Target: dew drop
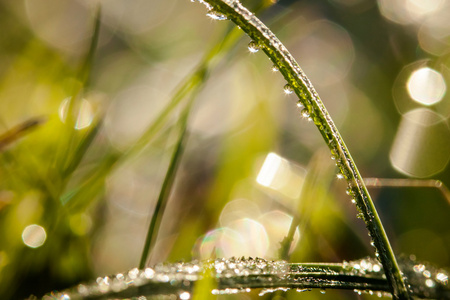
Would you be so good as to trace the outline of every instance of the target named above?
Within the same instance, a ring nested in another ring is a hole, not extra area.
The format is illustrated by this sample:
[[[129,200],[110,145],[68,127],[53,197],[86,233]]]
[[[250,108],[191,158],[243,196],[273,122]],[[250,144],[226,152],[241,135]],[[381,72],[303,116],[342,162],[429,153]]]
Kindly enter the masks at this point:
[[[447,275],[444,273],[439,273],[436,275],[436,279],[446,285],[448,282],[448,275]]]
[[[74,127],[77,131],[88,127],[91,125],[94,118],[95,112],[91,102],[85,99],[82,99],[80,105],[77,109],[77,114],[78,115],[74,116],[75,122]],[[59,110],[59,116],[62,122],[65,123],[69,112],[70,103],[73,99],[69,97],[69,98],[64,99],[60,105]]]
[[[381,270],[381,269],[380,265],[376,264],[375,263],[372,267],[373,272],[380,272]]]
[[[423,273],[421,272],[425,271],[425,265],[421,264],[417,264],[419,265],[415,265],[413,268],[413,270],[417,273]]]
[[[227,20],[227,17],[224,15],[214,10],[209,10],[206,15],[212,19],[215,20]]]
[[[353,193],[352,189],[351,188],[347,188],[346,190],[346,194],[348,195],[352,195]]]
[[[279,70],[279,68],[274,64],[272,67],[272,71],[274,72],[278,72]]]
[[[290,84],[286,84],[283,89],[284,89],[284,93],[288,95],[293,93],[293,90]]]
[[[320,293],[322,294],[325,294],[326,292],[326,290],[324,289],[320,289]]]
[[[306,108],[302,110],[301,113],[303,117],[308,118],[310,117],[310,112],[309,114],[308,108],[307,110]]]
[[[354,292],[358,294],[359,295],[363,294],[362,293],[362,291],[360,290],[355,289]]]
[[[255,53],[259,51],[260,50],[260,46],[255,41],[251,41],[248,45],[248,48],[251,53]]]
[[[296,104],[298,108],[303,108],[304,106],[301,102],[297,102],[297,104]]]
[[[427,279],[425,282],[426,286],[430,288],[433,288],[435,286],[435,282],[431,279]]]
[[[356,204],[356,200],[354,199],[353,199],[350,201],[354,204]]]
[[[344,179],[344,175],[341,173],[337,173],[336,175],[337,179]]]

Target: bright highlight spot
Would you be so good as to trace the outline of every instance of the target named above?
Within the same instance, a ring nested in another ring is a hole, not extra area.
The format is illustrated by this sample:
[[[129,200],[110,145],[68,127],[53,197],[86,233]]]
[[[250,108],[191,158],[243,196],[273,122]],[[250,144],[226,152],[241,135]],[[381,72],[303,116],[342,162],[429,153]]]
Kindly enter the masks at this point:
[[[188,292],[184,292],[180,294],[179,297],[181,300],[186,300],[190,299],[190,293]]]
[[[436,275],[436,279],[446,285],[448,282],[448,275],[447,275],[444,273],[439,273]]]
[[[31,248],[37,248],[41,246],[45,243],[46,237],[47,237],[45,229],[41,226],[34,224],[28,226],[23,230],[22,237],[24,244]]]
[[[304,179],[306,175],[306,170],[301,167],[296,165],[274,153],[269,153],[264,162],[256,179],[257,183],[261,185],[277,191],[286,196],[292,199],[296,199],[299,197]]]
[[[446,86],[445,81],[442,75],[438,72],[428,67],[424,67],[412,73],[408,80],[407,84],[407,88],[409,93],[413,100],[424,105],[432,105],[437,103],[441,101],[446,91]]]
[[[277,173],[280,169],[283,161],[283,159],[274,153],[269,153],[266,158],[262,167],[258,175],[256,180],[259,184],[267,187],[271,186]]]
[[[427,279],[425,282],[426,286],[432,288],[435,286],[435,282],[431,279]]]
[[[429,0],[425,1],[421,0],[407,0],[406,2],[406,6],[407,10],[413,17],[415,16],[420,17],[434,12],[440,8],[444,4],[444,0]]]
[[[85,128],[91,125],[93,119],[94,113],[93,107],[90,102],[85,99],[84,98],[81,102],[75,122],[75,129],[80,130]],[[62,122],[65,122],[67,118],[67,115],[71,98],[64,99],[59,108],[59,116]]]

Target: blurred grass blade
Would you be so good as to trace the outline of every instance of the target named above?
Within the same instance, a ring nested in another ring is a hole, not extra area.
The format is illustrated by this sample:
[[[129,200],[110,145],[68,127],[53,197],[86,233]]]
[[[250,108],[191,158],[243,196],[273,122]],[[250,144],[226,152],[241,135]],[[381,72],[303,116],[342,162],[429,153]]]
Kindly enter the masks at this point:
[[[194,94],[197,94],[203,86],[208,77],[209,70],[213,69],[222,59],[224,55],[230,55],[231,51],[229,51],[237,42],[242,35],[242,32],[234,28],[226,31],[213,46],[210,51],[207,52],[197,68],[180,84],[170,101],[157,117],[157,119],[151,124],[134,144],[124,153],[119,153],[115,151],[110,152],[103,160],[100,167],[87,176],[88,179],[78,189],[69,191],[61,197],[63,203],[67,203],[80,200],[79,204],[72,204],[77,206],[86,204],[86,198],[83,191],[87,190],[91,191],[88,197],[93,197],[94,186],[100,186],[105,178],[117,164],[125,161],[129,158],[141,151],[159,134],[161,134],[161,130],[167,123],[169,118],[178,106]]]
[[[34,129],[43,124],[46,120],[45,118],[41,118],[35,117],[37,118],[32,118],[24,122],[19,124],[0,135],[0,150],[1,152],[4,148],[12,143],[17,140],[24,135],[30,132]]]
[[[72,155],[72,157],[69,162],[65,168],[63,172],[63,177],[66,178],[75,171],[75,170],[79,165],[93,141],[97,135],[102,125],[102,121],[99,121],[93,126],[85,136],[81,139]]]
[[[78,77],[83,84],[83,86],[86,90],[89,87],[92,67],[93,65],[94,57],[98,44],[99,36],[100,32],[101,18],[101,7],[102,6],[98,5],[95,17],[94,31],[93,32],[90,44],[90,47],[86,56],[84,62],[81,66]]]
[[[180,134],[171,159],[169,163],[168,169],[162,185],[158,199],[151,219],[139,265],[139,268],[144,268],[149,254],[154,244],[155,238],[161,222],[173,184],[176,173],[177,172],[187,138],[187,125],[189,112],[193,101],[191,100],[182,115],[179,122],[180,126]]]
[[[297,228],[300,224],[300,216],[302,216],[302,224],[306,224],[309,220],[311,218],[312,212],[317,204],[319,191],[321,189],[327,190],[331,182],[334,166],[328,162],[328,151],[322,151],[318,150],[310,161],[308,167],[308,171],[299,196],[299,205],[292,221],[287,235],[281,243],[279,251],[280,260],[281,259],[288,261],[290,257],[289,253],[294,237]],[[300,232],[304,231],[301,227]]]
[[[140,151],[150,142],[163,126],[176,107],[188,97],[190,93],[196,93],[201,87],[207,79],[210,70],[215,68],[218,63],[221,59],[223,55],[230,53],[230,50],[237,42],[242,33],[237,30],[229,30],[220,38],[220,42],[214,44],[214,47],[208,52],[195,70],[180,84],[170,102],[162,111],[157,118],[146,130],[132,147],[127,151],[123,157],[124,159],[137,153]]]
[[[66,164],[64,163],[70,155],[71,149],[78,148],[80,147],[76,143],[75,133],[74,129],[76,126],[78,115],[77,111],[80,109],[80,103],[82,100],[82,93],[89,88],[89,83],[95,52],[97,48],[101,22],[101,9],[99,5],[94,20],[94,28],[89,47],[89,49],[84,58],[77,75],[78,83],[74,83],[72,94],[68,102],[66,114],[65,127],[61,134],[60,155],[56,165],[63,167],[60,176],[64,177],[68,175],[67,171],[64,167]]]

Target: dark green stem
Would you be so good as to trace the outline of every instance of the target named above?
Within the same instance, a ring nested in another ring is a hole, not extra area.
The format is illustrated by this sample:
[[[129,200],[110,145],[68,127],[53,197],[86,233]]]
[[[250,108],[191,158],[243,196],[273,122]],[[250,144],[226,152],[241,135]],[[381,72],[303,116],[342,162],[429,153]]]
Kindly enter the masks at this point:
[[[180,134],[171,159],[166,175],[164,179],[156,205],[151,219],[139,265],[139,268],[144,268],[149,254],[150,253],[155,241],[155,237],[159,228],[166,205],[171,192],[176,173],[181,160],[184,148],[187,138],[187,131],[186,133],[189,112],[192,104],[192,100],[185,109],[179,122],[180,126]]]

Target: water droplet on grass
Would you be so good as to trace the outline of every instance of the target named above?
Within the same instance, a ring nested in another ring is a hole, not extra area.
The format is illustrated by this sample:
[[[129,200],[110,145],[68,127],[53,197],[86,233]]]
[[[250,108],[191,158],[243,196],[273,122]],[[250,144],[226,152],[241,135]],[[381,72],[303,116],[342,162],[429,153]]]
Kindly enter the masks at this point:
[[[431,279],[427,279],[425,282],[425,285],[430,288],[433,288],[435,286],[435,282]]]
[[[279,70],[279,68],[275,65],[272,66],[272,71],[274,72],[278,72]]]
[[[291,289],[287,287],[278,287],[276,288],[268,288],[261,290],[261,293],[260,291],[259,296],[263,296],[268,293],[272,293],[278,291],[283,291],[285,292]]]
[[[438,273],[436,276],[436,278],[437,280],[442,282],[445,286],[448,282],[448,275],[447,275],[444,273]]]
[[[251,53],[255,53],[259,51],[260,49],[260,47],[257,42],[253,41],[252,41],[248,44],[248,48]]]
[[[375,264],[374,266],[373,264],[372,270],[375,272],[380,272],[381,270],[381,266],[377,264]]]
[[[214,10],[209,10],[206,15],[212,19],[215,20],[227,20],[227,17],[224,15]]]
[[[344,175],[341,173],[337,173],[336,175],[337,179],[344,179]]]
[[[416,273],[423,273],[421,272],[425,271],[425,265],[421,264],[417,264],[419,265],[414,265],[414,267],[413,268]]]
[[[288,95],[293,93],[293,90],[290,84],[286,84],[283,89],[284,89],[284,93]]]
[[[307,110],[306,108],[302,110],[301,113],[303,117],[308,118],[310,117],[310,111],[309,113],[308,108]]]

